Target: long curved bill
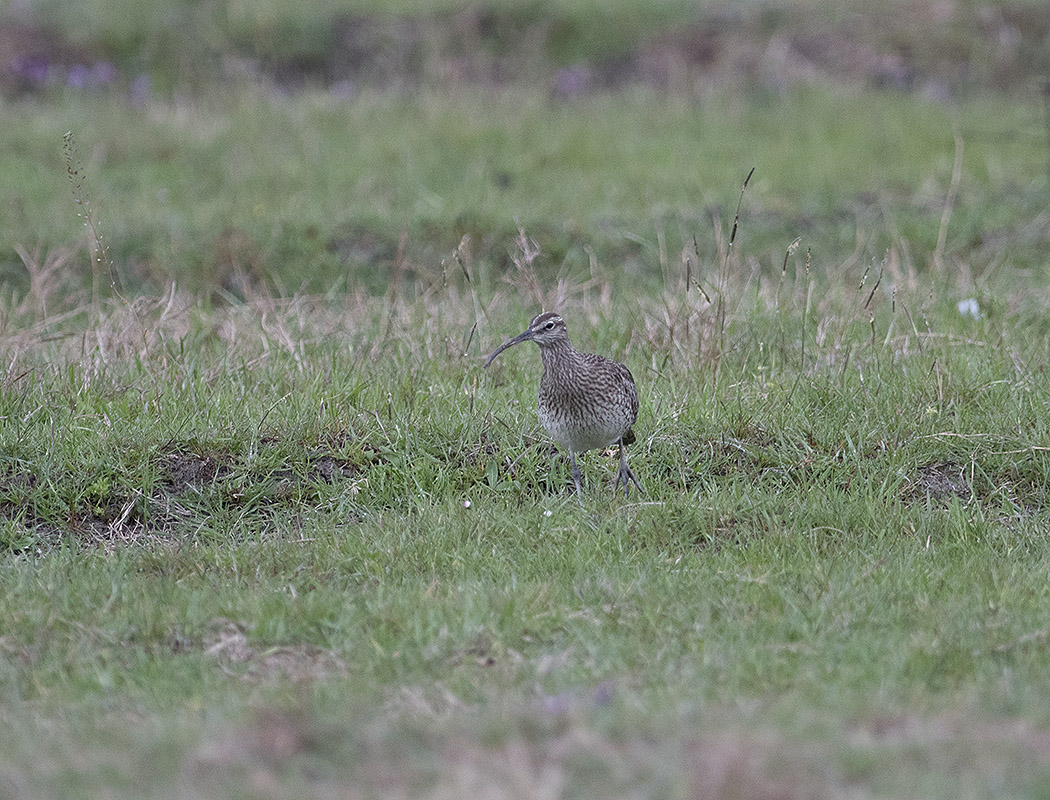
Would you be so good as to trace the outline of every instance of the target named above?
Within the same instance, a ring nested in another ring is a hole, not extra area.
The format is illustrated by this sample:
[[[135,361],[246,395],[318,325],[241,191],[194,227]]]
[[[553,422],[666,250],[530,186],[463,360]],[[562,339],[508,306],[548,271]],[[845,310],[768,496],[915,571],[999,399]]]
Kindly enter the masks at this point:
[[[528,330],[509,340],[497,348],[489,357],[483,366],[487,368],[496,357],[505,350],[512,346],[529,339],[532,330]]]

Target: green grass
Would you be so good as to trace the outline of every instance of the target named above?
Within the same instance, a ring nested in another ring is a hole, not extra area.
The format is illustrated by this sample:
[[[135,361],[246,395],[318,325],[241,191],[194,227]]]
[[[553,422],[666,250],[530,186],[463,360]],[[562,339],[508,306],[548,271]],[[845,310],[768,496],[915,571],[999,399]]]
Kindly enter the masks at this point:
[[[1050,413],[1045,211],[1047,147],[1037,102],[980,91],[948,105],[851,84],[742,91],[730,83],[693,98],[641,86],[559,100],[541,87],[431,84],[410,92],[366,86],[349,98],[315,87],[288,95],[244,79],[131,106],[118,88],[93,95],[57,88],[1,103],[0,261],[0,798],[117,797],[1041,797],[1047,796]],[[562,310],[576,346],[624,360],[642,389],[642,409],[629,459],[646,490],[627,499],[613,493],[614,457],[586,453],[584,509],[577,503],[567,467],[534,416],[540,362],[533,347],[513,348],[486,370],[482,359],[542,307]],[[93,264],[67,172],[72,166],[111,263]],[[742,180],[753,165],[732,247],[726,248]],[[541,249],[535,259],[520,249],[518,225]],[[65,162],[61,136],[72,129],[77,152]],[[560,9],[586,21],[589,3]]]
[[[1049,361],[1045,340],[1029,337],[1031,310],[974,321],[957,314],[948,282],[876,297],[874,343],[856,273],[829,291],[810,313],[802,352],[802,279],[751,297],[741,284],[726,287],[730,310],[722,346],[712,305],[673,287],[622,314],[597,285],[567,303],[577,344],[626,359],[646,395],[632,460],[647,493],[628,502],[611,493],[612,460],[586,456],[586,510],[581,512],[533,412],[536,353],[516,352],[489,372],[479,369],[483,353],[523,324],[529,312],[504,290],[479,300],[489,314],[463,356],[475,312],[462,274],[421,300],[394,304],[362,295],[207,307],[187,295],[130,310],[114,299],[94,318],[68,326],[105,345],[81,356],[82,335],[54,339],[55,327],[9,335],[9,352],[19,352],[4,397],[5,562],[2,577],[6,776],[35,793],[83,796],[103,787],[197,796],[262,779],[280,797],[350,781],[437,796],[469,780],[501,784],[509,770],[534,788],[549,780],[577,791],[691,797],[709,780],[750,797],[768,784],[792,796],[835,795],[854,784],[871,796],[896,796],[923,781],[923,796],[1028,794],[1045,773],[1029,758],[1049,717],[1046,655],[1047,394],[1035,378]],[[52,755],[40,762],[19,743],[28,735]],[[669,308],[680,321],[673,341],[660,323]],[[91,729],[83,755],[63,755]],[[917,335],[904,309],[924,325]]]
[[[695,235],[706,263],[718,259],[715,225],[727,227],[740,182],[753,165],[757,171],[748,195],[742,236],[768,272],[779,269],[782,251],[798,234],[817,255],[817,269],[831,270],[848,259],[879,260],[894,246],[921,268],[937,240],[954,157],[953,123],[964,143],[963,172],[948,245],[978,273],[1005,259],[1018,268],[1042,266],[1039,232],[1026,225],[1043,202],[1046,147],[1030,108],[1008,102],[975,101],[955,114],[912,98],[866,93],[798,93],[745,107],[726,97],[703,110],[645,94],[597,96],[566,107],[520,91],[491,95],[483,108],[468,94],[368,95],[346,104],[318,94],[277,102],[249,92],[245,99],[217,97],[184,107],[161,105],[145,111],[130,109],[118,98],[72,101],[52,108],[9,106],[0,165],[12,177],[0,214],[18,244],[49,249],[68,246],[78,236],[60,147],[62,134],[72,129],[103,235],[129,286],[161,289],[172,277],[199,287],[229,283],[238,270],[288,291],[325,291],[350,279],[384,289],[404,230],[408,275],[433,271],[469,233],[475,257],[494,267],[504,265],[516,219],[543,242],[544,256],[536,265],[548,281],[560,271],[581,282],[589,273],[588,249],[640,279],[676,265]],[[25,275],[22,263],[10,249],[2,266],[9,280]]]

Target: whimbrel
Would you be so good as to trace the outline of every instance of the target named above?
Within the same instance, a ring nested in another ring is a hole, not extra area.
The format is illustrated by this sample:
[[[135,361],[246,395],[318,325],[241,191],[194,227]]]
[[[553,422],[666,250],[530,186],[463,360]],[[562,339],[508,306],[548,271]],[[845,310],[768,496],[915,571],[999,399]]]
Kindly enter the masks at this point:
[[[550,311],[538,315],[530,323],[527,330],[498,347],[484,364],[486,368],[504,350],[523,341],[533,341],[539,346],[544,369],[538,392],[538,417],[544,428],[557,443],[568,450],[578,497],[582,503],[581,476],[575,454],[619,443],[620,466],[615,485],[616,490],[622,484],[627,497],[631,482],[641,491],[641,485],[627,463],[624,445],[634,441],[632,426],[637,418],[639,404],[636,386],[632,375],[626,366],[607,357],[578,351],[571,345],[563,317]]]

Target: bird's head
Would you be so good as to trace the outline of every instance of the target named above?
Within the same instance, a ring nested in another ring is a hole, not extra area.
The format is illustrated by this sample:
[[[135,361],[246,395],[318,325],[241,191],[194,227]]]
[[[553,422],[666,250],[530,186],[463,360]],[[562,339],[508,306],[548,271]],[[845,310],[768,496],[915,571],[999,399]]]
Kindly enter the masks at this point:
[[[535,317],[524,332],[503,344],[490,355],[485,364],[486,368],[502,352],[512,346],[525,341],[533,341],[542,348],[549,347],[556,347],[570,344],[564,319],[558,314],[553,312],[544,312]]]

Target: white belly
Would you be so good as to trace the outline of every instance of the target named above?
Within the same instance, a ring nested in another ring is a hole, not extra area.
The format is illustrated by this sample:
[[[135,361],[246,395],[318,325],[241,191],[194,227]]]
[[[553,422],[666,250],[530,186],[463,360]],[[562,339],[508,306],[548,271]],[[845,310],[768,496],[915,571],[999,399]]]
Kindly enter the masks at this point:
[[[611,414],[603,419],[592,418],[586,421],[570,418],[560,415],[544,414],[542,408],[539,412],[540,422],[552,438],[560,445],[575,452],[584,452],[589,450],[607,447],[617,442],[630,426],[629,421],[617,414]]]

